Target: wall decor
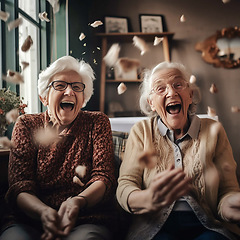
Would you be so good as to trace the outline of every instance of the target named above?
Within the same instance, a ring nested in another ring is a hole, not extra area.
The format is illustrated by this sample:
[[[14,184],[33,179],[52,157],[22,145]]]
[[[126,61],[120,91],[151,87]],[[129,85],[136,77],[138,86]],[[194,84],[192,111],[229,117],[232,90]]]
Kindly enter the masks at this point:
[[[162,15],[146,14],[141,14],[139,15],[140,27],[140,31],[144,33],[150,33],[159,32],[163,32],[163,17]]]
[[[108,33],[128,33],[128,29],[129,21],[127,17],[121,17],[109,16],[105,16],[105,32]]]
[[[240,28],[238,27],[230,27],[228,28],[224,28],[220,31],[218,31],[213,35],[201,42],[199,42],[195,45],[195,49],[198,51],[202,52],[202,57],[204,61],[208,63],[213,65],[214,67],[233,68],[239,68],[240,66]]]

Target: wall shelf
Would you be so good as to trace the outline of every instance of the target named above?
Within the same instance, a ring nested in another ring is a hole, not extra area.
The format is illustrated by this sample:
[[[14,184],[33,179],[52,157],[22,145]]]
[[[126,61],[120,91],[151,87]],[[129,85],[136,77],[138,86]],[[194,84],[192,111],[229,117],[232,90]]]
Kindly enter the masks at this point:
[[[154,40],[155,36],[159,37],[163,37],[162,45],[163,47],[163,52],[165,61],[169,61],[170,63],[170,57],[169,40],[173,37],[174,33],[173,32],[151,33],[134,32],[130,32],[128,33],[97,33],[96,36],[101,38],[101,42],[102,58],[103,60],[104,57],[107,53],[108,43],[118,42],[125,43],[132,42],[133,36],[137,36],[143,39],[147,42],[154,42]],[[101,63],[101,72],[100,93],[100,105],[99,107],[100,111],[105,112],[105,93],[106,83],[122,82],[126,82],[130,83],[131,82],[135,83],[143,81],[140,79],[131,80],[123,79],[125,80],[121,79],[114,80],[106,79],[106,64],[102,59]]]

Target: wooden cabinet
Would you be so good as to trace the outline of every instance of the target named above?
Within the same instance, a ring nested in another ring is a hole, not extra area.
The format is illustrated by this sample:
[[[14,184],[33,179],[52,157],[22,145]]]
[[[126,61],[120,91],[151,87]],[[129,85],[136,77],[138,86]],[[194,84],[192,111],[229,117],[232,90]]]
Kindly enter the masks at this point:
[[[143,39],[147,42],[152,42],[153,44],[155,36],[159,37],[163,37],[162,45],[163,47],[163,52],[165,61],[170,61],[170,57],[169,40],[173,37],[174,33],[170,32],[156,33],[148,33],[134,32],[130,32],[128,33],[99,33],[95,35],[99,37],[100,37],[102,46],[101,45],[102,55],[102,59],[105,56],[108,50],[108,44],[111,43],[128,43],[132,42],[133,36],[137,36]],[[100,111],[104,112],[105,111],[104,106],[105,108],[105,94],[106,82],[141,82],[141,80],[140,79],[132,80],[114,79],[116,80],[106,80],[106,66],[104,61],[102,60],[101,65],[101,69],[100,90]]]

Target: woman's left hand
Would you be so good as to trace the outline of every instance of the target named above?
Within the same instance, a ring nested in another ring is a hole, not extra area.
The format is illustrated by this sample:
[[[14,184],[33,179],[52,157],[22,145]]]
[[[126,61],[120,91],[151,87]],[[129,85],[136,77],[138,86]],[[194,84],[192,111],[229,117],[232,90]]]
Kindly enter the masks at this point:
[[[222,213],[225,219],[226,218],[228,221],[233,222],[240,223],[240,192],[236,193],[235,193],[227,197],[226,198],[223,203],[222,206]]]
[[[78,215],[80,209],[82,204],[81,199],[77,197],[71,197],[73,198],[69,198],[61,204],[60,208],[58,212],[59,215],[61,220],[61,226],[63,232],[64,230],[64,233],[68,234],[75,225]]]

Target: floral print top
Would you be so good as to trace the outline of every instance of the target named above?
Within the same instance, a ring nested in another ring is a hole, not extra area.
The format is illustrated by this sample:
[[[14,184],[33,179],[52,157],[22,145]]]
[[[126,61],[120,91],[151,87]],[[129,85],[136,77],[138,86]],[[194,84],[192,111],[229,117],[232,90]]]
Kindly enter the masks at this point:
[[[114,158],[111,127],[109,120],[105,114],[98,112],[81,111],[70,127],[66,130],[60,133],[61,140],[57,143],[50,146],[41,146],[34,141],[35,134],[38,129],[43,127],[52,126],[47,110],[46,112],[37,114],[26,114],[19,117],[14,127],[12,137],[15,147],[11,150],[9,162],[9,189],[6,195],[6,199],[13,208],[17,210],[16,203],[17,195],[22,192],[29,192],[39,197],[42,201],[56,210],[60,207],[61,203],[71,196],[76,196],[91,184],[96,181],[100,181],[104,182],[107,188],[103,200],[92,209],[88,209],[79,212],[79,221],[88,222],[103,222],[111,216],[109,209],[109,201],[113,201],[116,185],[116,180],[114,174]],[[78,165],[82,165],[86,166],[86,175],[80,180],[84,183],[83,187],[73,182],[73,178],[76,174],[75,169]]]

